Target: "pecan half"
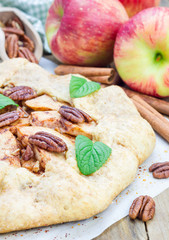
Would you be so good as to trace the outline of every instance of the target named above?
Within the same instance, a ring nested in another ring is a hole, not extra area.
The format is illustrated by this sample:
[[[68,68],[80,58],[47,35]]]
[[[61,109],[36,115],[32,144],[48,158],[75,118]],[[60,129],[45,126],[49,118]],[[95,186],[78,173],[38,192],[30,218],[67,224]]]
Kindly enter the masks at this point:
[[[26,35],[24,34],[20,39],[20,41],[22,41],[24,47],[28,48],[31,52],[33,52],[35,48],[34,42]]]
[[[145,222],[153,218],[155,213],[155,203],[153,199],[149,196],[145,195],[147,196],[141,196],[135,199],[132,204],[129,211],[129,216],[131,219],[135,219],[138,218],[143,221]]]
[[[1,29],[6,33],[15,34],[20,36],[24,35],[24,31],[21,29],[19,29],[11,27],[5,27]]]
[[[32,99],[33,98],[37,96],[36,92],[30,87],[26,86],[19,86],[11,88],[10,88],[4,91],[3,94],[4,95],[10,98],[15,101],[26,100]]]
[[[159,163],[155,163],[150,166],[149,171],[152,172],[153,172],[153,177],[156,178],[160,179],[167,178],[169,177],[169,162],[163,162]]]
[[[29,61],[34,63],[38,63],[38,61],[35,56],[28,48],[24,47],[19,47],[18,56],[22,58],[25,58]]]
[[[32,149],[29,145],[27,145],[26,150],[22,150],[22,159],[26,161],[27,161],[34,157],[34,153]]]
[[[19,119],[19,115],[17,111],[11,111],[13,112],[8,112],[0,115],[0,127],[3,127],[9,125]]]
[[[18,46],[18,38],[16,34],[10,34],[6,39],[5,43],[5,47],[8,55],[10,57],[8,58],[13,58],[17,57],[19,47]]]
[[[37,132],[36,134],[32,135],[29,137],[29,141],[30,143],[39,147],[46,150],[59,153],[67,150],[67,146],[65,142],[60,138],[55,136],[55,135],[45,132],[41,131],[43,132]]]
[[[92,120],[92,118],[86,113],[81,110],[76,108],[63,105],[63,106],[60,107],[59,112],[63,117],[69,121],[74,122],[72,123],[76,123],[91,122]]]

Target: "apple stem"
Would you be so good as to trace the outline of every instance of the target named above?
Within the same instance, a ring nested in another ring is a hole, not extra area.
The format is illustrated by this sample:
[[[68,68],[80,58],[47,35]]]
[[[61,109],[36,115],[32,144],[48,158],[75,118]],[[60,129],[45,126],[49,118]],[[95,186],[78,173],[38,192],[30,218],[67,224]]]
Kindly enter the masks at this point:
[[[156,63],[157,62],[158,62],[163,59],[163,57],[161,53],[157,53],[155,56]]]

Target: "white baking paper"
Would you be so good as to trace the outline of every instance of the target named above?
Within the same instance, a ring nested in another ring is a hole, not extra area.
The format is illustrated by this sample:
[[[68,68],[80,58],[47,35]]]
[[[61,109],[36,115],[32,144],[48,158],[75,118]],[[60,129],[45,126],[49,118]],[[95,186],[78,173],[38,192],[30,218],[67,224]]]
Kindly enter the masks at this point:
[[[169,179],[162,179],[158,180],[153,178],[151,173],[149,173],[148,169],[151,164],[157,162],[163,162],[169,160],[169,144],[164,140],[160,136],[156,135],[157,137],[156,146],[152,154],[141,166],[138,170],[137,175],[134,182],[119,195],[105,211],[87,220],[76,222],[67,223],[53,226],[35,229],[0,235],[0,240],[52,240],[89,240],[99,235],[107,228],[122,218],[128,215],[129,208],[133,200],[140,195],[149,195],[155,197],[169,187]],[[56,65],[50,61],[45,59],[41,59],[40,65],[52,73]]]

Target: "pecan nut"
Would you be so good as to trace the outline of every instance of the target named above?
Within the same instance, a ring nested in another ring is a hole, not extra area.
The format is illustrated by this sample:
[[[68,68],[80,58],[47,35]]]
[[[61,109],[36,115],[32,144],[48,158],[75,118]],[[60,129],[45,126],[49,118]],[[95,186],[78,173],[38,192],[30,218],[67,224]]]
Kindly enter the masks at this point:
[[[35,56],[28,48],[24,47],[19,47],[18,53],[18,57],[25,58],[29,61],[33,63],[38,63],[38,61]]]
[[[161,179],[165,178],[169,178],[169,162],[163,162],[159,163],[155,163],[150,166],[149,171],[152,172],[153,172],[153,177],[156,178]]]
[[[28,48],[31,52],[34,52],[35,47],[34,43],[28,36],[24,34],[20,39],[22,42],[24,47]]]
[[[15,34],[19,36],[23,36],[24,35],[24,31],[21,29],[10,27],[5,27],[2,29],[5,33],[14,34]]]
[[[65,142],[60,138],[52,134],[46,132],[40,131],[42,132],[37,132],[36,134],[32,135],[29,137],[29,141],[30,143],[39,147],[46,150],[59,153],[67,150],[67,146]]]
[[[18,120],[19,119],[19,115],[17,111],[11,111],[13,112],[8,112],[0,115],[0,127],[3,127],[9,125],[14,122]]]
[[[34,157],[34,153],[32,149],[28,144],[25,151],[24,149],[22,152],[22,159],[26,161],[27,161]]]
[[[4,91],[3,94],[4,95],[10,98],[15,101],[26,100],[28,100],[36,97],[37,95],[35,91],[30,87],[26,86],[19,86],[11,88],[10,88]]]
[[[149,196],[145,195],[147,196],[141,196],[135,199],[132,204],[129,211],[129,216],[131,219],[135,219],[138,218],[143,221],[145,222],[153,218],[155,213],[155,203],[153,199]]]
[[[60,107],[59,112],[63,117],[69,121],[74,122],[72,123],[76,123],[91,122],[92,120],[92,118],[86,113],[81,110],[76,108],[63,105],[63,106]]]
[[[7,39],[6,37],[5,46],[6,50],[9,57],[9,58],[13,58],[17,57],[18,53],[18,48],[19,50],[18,43],[18,38],[16,34],[12,34],[8,35]]]

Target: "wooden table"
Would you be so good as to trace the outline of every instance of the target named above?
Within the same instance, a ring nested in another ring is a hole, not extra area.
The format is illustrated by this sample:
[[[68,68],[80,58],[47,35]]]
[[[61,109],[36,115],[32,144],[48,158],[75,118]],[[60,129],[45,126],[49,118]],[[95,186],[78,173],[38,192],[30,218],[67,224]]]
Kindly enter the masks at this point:
[[[169,240],[169,189],[168,189],[162,193],[158,196],[154,198],[156,205],[156,212],[154,218],[150,221],[146,223],[144,223],[139,220],[132,221],[128,216],[122,219],[116,223],[114,224],[106,230],[98,237],[93,240]]]
[[[168,189],[162,193],[158,196],[154,198],[154,199],[156,203],[156,213],[154,217],[150,222],[144,223],[138,220],[132,221],[128,216],[122,219],[116,223],[114,224],[106,230],[98,237],[93,240],[169,240],[169,189]],[[169,0],[162,0],[161,3],[162,6],[168,6],[169,8]]]
[[[116,223],[114,224],[106,230],[99,236],[92,240],[169,240],[169,189],[168,189],[162,193],[158,196],[154,198],[154,199],[156,203],[156,213],[154,217],[150,222],[144,223],[139,220],[132,221],[128,216],[122,219]],[[169,0],[161,0],[161,5],[165,6],[169,6]],[[57,64],[57,61],[51,55],[49,56],[45,56],[49,59],[56,62]]]

